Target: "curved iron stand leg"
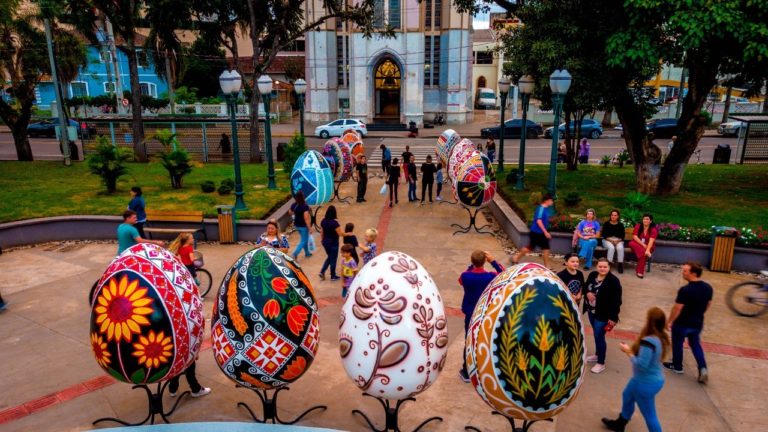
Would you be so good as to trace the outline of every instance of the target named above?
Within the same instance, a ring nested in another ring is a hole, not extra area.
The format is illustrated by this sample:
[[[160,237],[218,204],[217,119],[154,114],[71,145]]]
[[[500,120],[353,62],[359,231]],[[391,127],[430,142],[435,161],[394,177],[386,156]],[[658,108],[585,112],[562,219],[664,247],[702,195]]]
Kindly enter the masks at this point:
[[[169,412],[164,412],[162,397],[169,381],[157,384],[157,393],[153,393],[146,384],[134,385],[132,389],[142,388],[146,393],[148,400],[148,412],[146,417],[140,422],[134,423],[130,423],[120,419],[108,417],[98,419],[92,422],[93,425],[105,421],[112,421],[127,426],[135,426],[142,425],[148,422],[154,425],[155,417],[158,413],[165,423],[170,423],[167,417],[173,413],[183,398],[191,392],[187,391],[183,392]]]
[[[506,418],[509,422],[512,428],[512,432],[527,432],[532,425],[538,421],[547,421],[551,422],[554,420],[550,418],[542,420],[537,420],[531,421],[527,420],[523,420],[522,427],[516,427],[516,419],[509,417],[505,416],[495,410],[492,414],[501,416]],[[465,431],[472,431],[481,432],[481,430],[473,426],[465,426]]]
[[[452,234],[455,235],[458,233],[467,233],[473,229],[479,233],[485,234],[489,234],[493,235],[492,231],[483,230],[491,224],[487,224],[479,228],[476,223],[476,218],[477,214],[480,210],[480,208],[475,209],[474,211],[470,211],[467,207],[463,207],[468,213],[470,217],[469,225],[465,227],[458,224],[451,224],[451,226],[459,229]]]
[[[340,186],[342,182],[335,181],[334,184],[334,194],[330,201],[332,201],[335,199],[339,201],[340,202],[347,203],[348,205],[350,198],[351,200],[352,196],[350,196],[342,198],[339,194],[339,192]]]
[[[251,389],[259,398],[261,400],[264,417],[261,419],[258,418],[248,405],[243,402],[239,402],[237,405],[245,408],[249,413],[255,422],[260,423],[285,424],[288,425],[293,424],[299,421],[306,415],[315,410],[326,410],[327,406],[321,405],[315,406],[305,411],[293,420],[287,421],[280,419],[277,413],[277,396],[280,391],[285,390],[289,390],[289,387],[281,387],[283,388],[276,389],[271,398],[270,398],[267,390],[255,389]],[[238,385],[235,387],[243,387]]]
[[[317,215],[322,207],[323,206],[318,206],[313,212],[311,208],[310,211],[310,217],[311,215],[310,225],[318,231],[316,232],[321,232],[321,228],[317,223]]]
[[[415,398],[411,397],[404,399],[398,400],[394,408],[391,407],[389,400],[379,398],[364,392],[363,396],[372,397],[379,401],[385,410],[385,429],[377,429],[366,415],[359,410],[355,409],[351,413],[360,415],[366,422],[372,431],[377,432],[387,432],[391,431],[396,432],[401,432],[398,423],[398,416],[401,405],[408,401],[415,401]],[[432,417],[422,422],[413,432],[417,432],[427,424],[435,420],[442,421],[442,417]]]

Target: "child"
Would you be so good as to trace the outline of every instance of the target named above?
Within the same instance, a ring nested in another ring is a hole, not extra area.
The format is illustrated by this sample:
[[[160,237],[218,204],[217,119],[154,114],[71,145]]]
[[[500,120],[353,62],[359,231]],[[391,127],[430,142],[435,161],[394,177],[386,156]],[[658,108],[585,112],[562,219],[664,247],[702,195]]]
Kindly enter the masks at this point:
[[[374,228],[370,228],[365,231],[365,238],[366,244],[360,246],[363,252],[363,259],[364,265],[366,264],[375,258],[377,254],[377,246],[375,241],[379,232]]]
[[[357,237],[353,234],[354,227],[354,223],[347,223],[345,226],[345,233],[349,233],[349,235],[345,235],[343,239],[343,244],[350,244],[353,248],[351,254],[352,258],[356,261],[354,262],[359,265],[359,257],[356,249],[359,245]]]
[[[192,233],[181,233],[168,247],[169,251],[170,251],[178,256],[189,271],[197,285],[200,283],[197,277],[196,268],[194,264],[194,250],[193,246],[194,240]]]
[[[344,244],[341,248],[341,254],[342,258],[341,263],[341,269],[343,285],[342,297],[346,298],[354,277],[358,271],[358,266],[352,256],[352,252],[355,248],[350,244]]]
[[[442,163],[438,163],[437,166],[436,179],[437,185],[436,194],[436,198],[437,202],[442,200],[441,196],[441,192],[444,180],[442,168],[443,167]]]
[[[462,302],[461,310],[465,315],[464,325],[466,337],[468,330],[468,325],[477,303],[481,295],[490,282],[501,272],[505,269],[487,252],[479,250],[475,250],[471,255],[471,264],[466,271],[461,274],[458,281],[464,290],[464,296]],[[460,378],[466,383],[470,382],[466,366],[465,360],[459,374]],[[487,261],[497,272],[491,272],[485,271],[484,266]]]

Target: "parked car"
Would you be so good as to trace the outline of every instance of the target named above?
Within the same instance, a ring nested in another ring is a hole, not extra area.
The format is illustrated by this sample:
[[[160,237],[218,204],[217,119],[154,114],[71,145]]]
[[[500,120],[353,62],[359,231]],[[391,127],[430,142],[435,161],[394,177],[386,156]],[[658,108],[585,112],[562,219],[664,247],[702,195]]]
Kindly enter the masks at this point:
[[[326,139],[332,136],[342,136],[343,132],[349,129],[354,129],[364,137],[366,137],[368,132],[365,124],[359,120],[351,119],[339,119],[324,125],[318,126],[315,130],[315,136]]]
[[[593,139],[598,139],[603,133],[603,128],[599,121],[592,119],[583,119],[581,123],[580,137],[587,137]],[[554,127],[549,127],[544,132],[545,138],[551,138]],[[559,136],[563,136],[565,133],[565,123],[561,123],[559,127]],[[575,131],[576,125],[576,121],[570,121],[570,128],[571,132]]]
[[[481,109],[495,109],[497,106],[496,100],[496,96],[494,90],[490,88],[479,88],[476,101],[476,108]]]
[[[513,119],[505,122],[504,124],[505,129],[504,138],[520,138],[522,129],[522,119]],[[526,137],[534,139],[539,137],[542,133],[542,126],[530,120],[527,120],[527,130]],[[481,137],[484,138],[492,137],[496,139],[500,138],[500,126],[495,126],[493,127],[485,128],[481,129]]]
[[[56,137],[55,129],[59,124],[59,118],[51,118],[53,119],[42,120],[29,124],[27,130],[27,135],[30,137]],[[82,138],[91,135],[96,135],[97,131],[95,127],[86,125],[85,123],[81,124],[73,119],[68,119],[68,125],[77,128],[78,138]]]
[[[673,136],[679,135],[679,130],[677,124],[677,119],[659,119],[657,120],[652,120],[646,124],[646,129],[648,133],[653,133],[655,138],[670,138]]]
[[[725,136],[738,136],[742,128],[745,127],[744,123],[740,121],[730,121],[725,123],[721,123],[718,128],[718,134]]]

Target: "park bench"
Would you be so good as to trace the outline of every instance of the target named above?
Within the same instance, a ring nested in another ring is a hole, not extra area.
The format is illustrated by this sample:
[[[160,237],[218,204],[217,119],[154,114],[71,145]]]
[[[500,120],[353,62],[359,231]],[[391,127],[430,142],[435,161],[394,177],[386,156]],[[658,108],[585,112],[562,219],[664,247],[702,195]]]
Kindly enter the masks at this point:
[[[637,261],[637,257],[635,255],[633,250],[629,247],[629,243],[633,238],[633,230],[629,229],[625,229],[624,260],[625,264],[628,260],[628,258],[634,258],[635,263]],[[602,246],[602,236],[597,236],[598,244],[595,249],[593,255],[595,259],[603,258],[607,256],[607,249]],[[646,261],[646,272],[651,272],[651,264],[652,258],[648,258]],[[574,253],[578,252],[578,244],[572,248]],[[574,231],[572,242],[577,239],[576,232]]]
[[[189,232],[195,236],[196,233],[201,232],[205,240],[208,240],[204,225],[203,211],[147,211],[147,221],[143,231],[152,239],[152,233],[159,233],[176,235],[180,233]],[[156,223],[185,223],[193,226],[183,227],[159,227],[151,226]]]

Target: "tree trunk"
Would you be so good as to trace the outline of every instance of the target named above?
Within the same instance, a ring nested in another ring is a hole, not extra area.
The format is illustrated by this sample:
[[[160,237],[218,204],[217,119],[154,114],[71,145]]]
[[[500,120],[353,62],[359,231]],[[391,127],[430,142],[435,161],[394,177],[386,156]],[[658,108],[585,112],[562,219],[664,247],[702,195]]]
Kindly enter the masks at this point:
[[[250,162],[260,163],[263,162],[262,153],[262,147],[260,143],[259,117],[258,106],[261,99],[261,94],[259,91],[257,83],[258,77],[255,69],[254,68],[253,85],[253,91],[250,106],[251,111],[249,120],[250,130]],[[270,121],[267,115],[266,121]],[[254,58],[254,63],[256,62]]]
[[[608,128],[612,125],[611,121],[612,119],[613,109],[606,109],[604,113],[603,118],[601,122],[601,124],[604,128]]]
[[[732,90],[732,86],[728,86],[726,91],[726,95],[724,108],[721,120],[721,124],[727,122],[729,115],[731,100]]]
[[[17,155],[17,159],[20,161],[32,161],[34,160],[26,129],[26,123],[23,128],[18,125],[11,129],[13,137]]]
[[[144,143],[144,131],[142,119],[141,93],[135,45],[133,35],[126,39],[127,45],[127,52],[129,67],[129,73],[131,92],[132,123],[134,156],[138,162],[147,162],[147,155]]]

